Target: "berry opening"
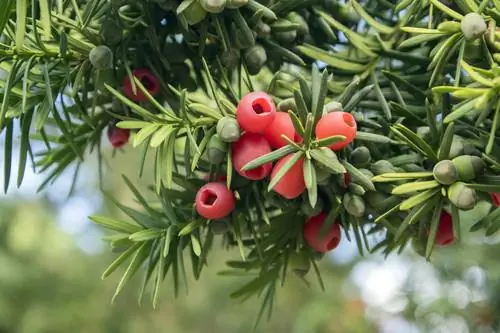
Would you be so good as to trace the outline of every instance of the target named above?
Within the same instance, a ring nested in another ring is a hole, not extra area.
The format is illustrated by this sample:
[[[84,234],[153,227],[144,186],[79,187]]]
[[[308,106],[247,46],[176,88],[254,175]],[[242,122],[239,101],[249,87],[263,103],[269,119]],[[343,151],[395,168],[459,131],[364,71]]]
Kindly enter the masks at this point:
[[[256,114],[263,114],[271,112],[271,106],[266,99],[262,98],[258,99],[256,99],[252,104],[252,108]]]
[[[201,200],[202,204],[206,206],[213,206],[217,200],[218,199],[217,195],[213,192],[209,190],[207,190],[202,193]]]
[[[149,75],[145,75],[140,78],[140,80],[141,84],[149,91],[155,90],[156,88],[156,83]]]
[[[264,178],[266,172],[262,165],[253,169],[245,171],[245,174],[251,179],[255,178],[256,179],[260,179]]]
[[[339,237],[335,237],[329,241],[326,246],[328,250],[331,250],[337,247],[340,242],[340,238]]]
[[[343,119],[345,124],[351,127],[355,127],[356,125],[356,123],[353,116],[352,115],[348,113],[344,113],[343,115]]]

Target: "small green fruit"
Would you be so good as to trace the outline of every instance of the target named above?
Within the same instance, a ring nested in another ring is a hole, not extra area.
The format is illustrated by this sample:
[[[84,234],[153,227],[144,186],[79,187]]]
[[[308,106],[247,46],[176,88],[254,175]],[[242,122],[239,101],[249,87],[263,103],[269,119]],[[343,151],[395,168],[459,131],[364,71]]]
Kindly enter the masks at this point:
[[[217,133],[221,140],[228,143],[237,142],[241,134],[239,125],[236,119],[231,117],[222,117],[218,122],[216,127]]]
[[[260,45],[254,45],[245,51],[244,56],[247,64],[248,70],[251,75],[255,75],[258,74],[266,62],[267,60],[267,54],[264,48]]]
[[[215,164],[219,164],[223,162],[227,154],[228,148],[226,143],[221,140],[219,136],[216,134],[210,138],[207,148],[207,156],[210,163]]]
[[[284,112],[292,111],[296,111],[297,109],[296,103],[294,98],[288,98],[279,102],[278,106],[277,106],[279,111]]]
[[[457,207],[462,210],[470,210],[474,208],[477,202],[477,194],[475,190],[468,187],[462,182],[456,182],[448,188],[447,196],[451,203]]]
[[[208,12],[209,13],[217,14],[222,12],[226,6],[226,4],[227,0],[199,0],[200,3],[204,10]]]
[[[378,175],[386,173],[391,173],[395,172],[395,168],[389,161],[385,160],[380,160],[370,165],[370,170],[376,175]]]
[[[358,217],[363,217],[366,211],[366,208],[364,200],[359,196],[354,194],[348,193],[346,193],[343,198],[343,204],[347,212],[352,215]]]
[[[121,42],[123,35],[123,29],[117,21],[109,19],[102,23],[100,30],[100,35],[104,42],[108,45],[115,45]]]
[[[456,168],[452,161],[448,160],[444,160],[439,162],[434,166],[433,171],[433,175],[436,181],[437,181],[441,184],[445,185],[449,185],[455,182],[458,178],[458,173]]]
[[[483,160],[478,156],[466,155],[462,155],[453,159],[452,162],[456,169],[458,173],[458,178],[463,181],[470,181],[483,174],[485,168],[485,164]]]
[[[482,16],[478,14],[473,12],[474,13],[469,13],[464,16],[461,22],[461,29],[466,40],[471,41],[476,39],[482,36],[486,32],[487,28],[486,22]]]
[[[112,50],[108,47],[104,45],[99,46],[95,47],[90,51],[89,55],[89,59],[94,68],[99,69],[105,69],[112,68],[113,64],[113,54]]]
[[[355,166],[359,168],[361,168],[365,167],[369,165],[371,161],[371,154],[368,148],[364,146],[362,146],[353,150],[350,155],[350,162]]]
[[[292,30],[288,31],[282,31],[274,33],[274,35],[279,42],[286,44],[290,44],[292,43],[296,40],[297,36],[297,31],[295,30]]]
[[[307,254],[302,252],[298,253],[295,252],[290,254],[289,260],[288,264],[291,270],[300,277],[304,277],[309,271],[311,266],[311,260]]]

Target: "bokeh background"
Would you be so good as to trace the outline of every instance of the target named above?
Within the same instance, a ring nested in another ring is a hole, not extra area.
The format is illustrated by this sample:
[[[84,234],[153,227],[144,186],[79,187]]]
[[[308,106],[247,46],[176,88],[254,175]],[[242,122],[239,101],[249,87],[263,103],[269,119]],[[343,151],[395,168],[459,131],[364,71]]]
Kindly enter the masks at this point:
[[[0,196],[0,333],[125,333],[129,332],[220,333],[250,332],[260,303],[255,299],[239,304],[229,298],[229,293],[246,281],[241,279],[216,276],[223,269],[225,260],[238,258],[238,253],[214,252],[200,281],[190,281],[187,292],[175,300],[169,279],[163,284],[159,310],[153,311],[147,298],[141,306],[137,302],[140,279],[135,278],[113,305],[111,299],[122,270],[102,282],[100,275],[114,257],[103,240],[104,232],[89,222],[87,216],[95,214],[120,215],[99,189],[97,156],[89,156],[82,167],[73,192],[68,196],[73,178],[73,170],[69,170],[43,193],[35,193],[44,178],[28,170],[23,186],[18,189],[11,187],[7,195]],[[258,332],[289,333],[416,333],[421,332],[486,333],[495,332],[499,311],[500,282],[499,237],[467,232],[470,226],[481,218],[491,208],[487,202],[463,216],[463,244],[435,250],[432,263],[428,263],[408,248],[400,256],[392,255],[386,258],[376,254],[359,257],[355,245],[344,239],[343,244],[322,260],[321,267],[327,290],[322,293],[313,274],[309,275],[310,287],[294,276],[290,277],[285,287],[280,289],[273,317],[259,326]],[[127,204],[135,205],[120,176],[125,174],[143,189],[148,185],[148,171],[140,180],[137,175],[137,151],[130,148],[113,153],[110,147],[104,147],[104,169],[102,190]]]

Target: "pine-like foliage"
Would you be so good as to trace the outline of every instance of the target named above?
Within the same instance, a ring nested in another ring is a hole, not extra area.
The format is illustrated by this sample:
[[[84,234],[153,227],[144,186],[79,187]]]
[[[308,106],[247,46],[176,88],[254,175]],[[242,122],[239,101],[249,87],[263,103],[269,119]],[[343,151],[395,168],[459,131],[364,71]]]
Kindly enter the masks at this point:
[[[460,240],[460,210],[472,209],[480,200],[493,201],[491,213],[472,227],[471,232],[483,230],[489,235],[500,229],[500,150],[498,132],[500,117],[500,0],[126,0],[1,0],[0,5],[0,99],[0,132],[5,136],[5,189],[23,182],[24,169],[30,164],[47,178],[39,188],[44,189],[69,167],[79,166],[90,151],[100,156],[103,134],[107,131],[114,146],[128,142],[143,151],[140,174],[147,156],[154,156],[154,179],[149,179],[156,201],[148,201],[127,178],[123,178],[143,210],[117,205],[131,219],[124,221],[97,215],[90,219],[113,232],[107,239],[119,255],[102,276],[106,277],[122,266],[126,267],[115,296],[138,271],[145,273],[140,299],[149,284],[152,288],[153,306],[157,305],[160,286],[166,275],[172,273],[176,294],[183,283],[189,267],[198,279],[216,240],[222,236],[224,246],[240,252],[241,260],[230,262],[222,275],[248,276],[248,282],[230,296],[245,299],[258,294],[264,302],[258,318],[272,307],[275,291],[291,271],[303,278],[312,266],[322,286],[317,262],[323,255],[314,251],[303,235],[305,220],[322,212],[326,215],[321,234],[338,224],[349,241],[356,242],[360,253],[380,251],[387,255],[401,251],[411,242],[415,250],[429,259],[435,245]],[[240,99],[251,91],[265,91],[281,111],[288,114],[300,139],[285,137],[286,145],[249,161],[242,169],[250,170],[274,163],[282,168],[270,177],[253,182],[234,170],[232,143],[214,144],[216,136],[224,136],[224,122],[234,120]],[[234,211],[224,219],[206,220],[194,208],[197,192],[208,181],[220,180],[221,175],[236,199]],[[341,133],[319,138],[317,123],[332,111],[350,113],[358,126],[354,140],[345,148],[332,150],[328,147],[347,138]],[[305,186],[303,195],[287,200],[275,191],[279,182],[299,164]],[[14,128],[20,130],[18,179],[11,179]],[[441,239],[446,216],[451,217],[451,239]],[[32,151],[33,139],[44,142],[44,151]],[[379,241],[371,248],[370,237]]]

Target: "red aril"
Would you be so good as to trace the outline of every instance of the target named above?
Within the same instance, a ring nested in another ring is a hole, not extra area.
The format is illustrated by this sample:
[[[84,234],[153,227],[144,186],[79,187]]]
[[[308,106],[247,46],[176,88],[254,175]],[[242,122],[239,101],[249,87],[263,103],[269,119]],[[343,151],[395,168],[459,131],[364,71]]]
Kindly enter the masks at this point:
[[[216,182],[207,183],[198,190],[195,200],[195,208],[199,215],[208,219],[221,219],[229,215],[235,207],[235,199],[233,194],[224,183]]]
[[[285,112],[276,112],[275,118],[271,124],[264,131],[264,136],[271,146],[272,148],[277,149],[287,145],[289,143],[281,137],[283,135],[290,139],[290,140],[295,141],[296,135],[295,129],[289,114]]]
[[[246,164],[257,158],[267,154],[272,151],[270,146],[266,139],[262,135],[253,133],[246,133],[241,136],[239,140],[232,145],[232,158],[233,166],[237,173],[243,177],[252,180],[260,180],[266,177],[271,171],[272,167],[272,163],[268,163],[253,169],[244,171],[242,169]]]
[[[130,136],[130,130],[128,129],[124,129],[116,127],[114,124],[110,124],[108,127],[107,133],[108,139],[111,144],[114,148],[120,148],[127,144]]]
[[[491,203],[496,207],[500,207],[500,193],[490,193],[491,197]]]
[[[440,220],[435,240],[435,244],[443,246],[449,245],[453,243],[455,239],[454,240],[453,224],[452,217],[450,214],[443,210],[440,216]]]
[[[236,115],[237,120],[241,128],[247,132],[254,133],[262,133],[274,120],[276,113],[276,107],[271,97],[266,92],[252,92],[245,95],[240,101],[237,108]]]
[[[317,139],[324,139],[332,136],[341,135],[345,137],[346,139],[342,141],[331,144],[329,148],[335,151],[339,150],[345,147],[354,140],[357,130],[357,125],[355,119],[351,114],[344,112],[332,112],[323,116],[317,123],[315,131]]]
[[[309,246],[313,249],[318,252],[324,253],[330,251],[334,249],[339,245],[341,238],[341,232],[339,224],[335,223],[326,230],[322,236],[320,232],[327,216],[327,214],[323,212],[318,215],[310,218],[306,222],[303,230],[304,234],[304,238],[307,242]]]
[[[156,77],[147,69],[143,68],[139,69],[134,69],[131,74],[136,77],[141,83],[148,92],[153,96],[159,93],[160,89],[159,83]],[[132,100],[136,102],[144,102],[148,100],[146,96],[136,84],[136,93],[134,93],[133,88],[132,82],[127,75],[123,80],[122,86],[125,96]]]
[[[301,195],[305,191],[306,187],[304,180],[303,169],[304,171],[304,159],[300,158],[285,174],[273,188],[273,191],[288,199],[293,199]],[[279,160],[274,167],[271,174],[271,182],[276,175],[283,166],[293,155],[291,154]]]

